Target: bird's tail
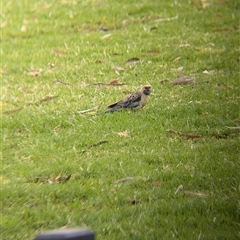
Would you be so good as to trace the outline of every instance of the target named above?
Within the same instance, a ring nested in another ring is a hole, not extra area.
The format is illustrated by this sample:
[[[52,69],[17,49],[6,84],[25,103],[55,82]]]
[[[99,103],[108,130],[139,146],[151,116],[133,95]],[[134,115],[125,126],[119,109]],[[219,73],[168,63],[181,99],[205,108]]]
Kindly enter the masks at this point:
[[[111,108],[107,108],[105,111],[105,113],[112,113],[116,111],[119,111],[123,108],[117,107],[113,107]]]

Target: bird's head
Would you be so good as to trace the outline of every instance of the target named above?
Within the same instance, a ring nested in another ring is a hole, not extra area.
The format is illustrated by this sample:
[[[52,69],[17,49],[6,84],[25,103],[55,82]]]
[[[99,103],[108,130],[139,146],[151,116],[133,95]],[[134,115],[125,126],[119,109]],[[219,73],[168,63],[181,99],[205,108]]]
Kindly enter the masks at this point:
[[[152,86],[150,85],[145,85],[141,88],[141,92],[146,95],[150,95],[152,88]]]

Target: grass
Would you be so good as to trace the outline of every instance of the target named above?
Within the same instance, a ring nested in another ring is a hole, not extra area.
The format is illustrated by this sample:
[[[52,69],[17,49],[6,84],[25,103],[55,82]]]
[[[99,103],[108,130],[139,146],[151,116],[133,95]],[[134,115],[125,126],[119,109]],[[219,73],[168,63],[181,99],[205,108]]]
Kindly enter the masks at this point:
[[[93,1],[51,1],[45,2],[20,0],[16,2],[4,0],[2,4],[2,45],[1,54],[2,94],[1,99],[2,113],[2,130],[1,207],[1,239],[33,239],[39,232],[66,227],[90,227],[95,231],[97,239],[234,239],[240,238],[239,224],[240,220],[239,183],[239,129],[231,129],[240,125],[239,104],[239,2],[212,0],[206,8],[198,1]],[[105,107],[145,84],[152,84],[153,93],[148,104],[140,111],[103,114]],[[195,79],[196,84],[172,86],[171,81],[184,74]],[[82,115],[79,111],[92,108],[99,105],[98,115]],[[126,60],[137,56],[141,61],[135,68],[126,66]],[[114,78],[126,84],[121,86],[106,86],[98,83],[110,83]],[[117,73],[114,69],[117,65],[125,70]],[[108,32],[99,31],[100,26],[108,27]],[[185,190],[175,192],[181,184]]]

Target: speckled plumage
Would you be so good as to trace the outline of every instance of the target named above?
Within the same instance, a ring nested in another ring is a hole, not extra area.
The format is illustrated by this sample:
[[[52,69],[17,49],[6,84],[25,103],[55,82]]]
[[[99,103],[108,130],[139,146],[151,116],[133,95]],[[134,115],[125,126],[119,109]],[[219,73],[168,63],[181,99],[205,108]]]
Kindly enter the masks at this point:
[[[142,87],[140,87],[142,88],[138,91],[129,95],[125,98],[124,99],[117,102],[108,106],[105,112],[106,113],[114,112],[115,111],[119,111],[123,109],[133,109],[135,110],[140,109],[145,106],[147,102],[152,88],[151,85],[146,85]]]

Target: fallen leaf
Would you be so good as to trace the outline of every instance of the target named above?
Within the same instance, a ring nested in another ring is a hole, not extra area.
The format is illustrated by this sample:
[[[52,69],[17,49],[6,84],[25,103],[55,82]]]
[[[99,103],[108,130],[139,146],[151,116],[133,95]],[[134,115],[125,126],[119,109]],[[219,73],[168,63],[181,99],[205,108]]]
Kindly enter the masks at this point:
[[[187,76],[182,76],[178,78],[173,81],[172,82],[173,85],[182,85],[191,84],[195,82],[195,80],[191,78],[190,78]]]
[[[22,107],[19,108],[11,110],[4,111],[3,114],[8,114],[18,112],[22,110],[24,108]]]
[[[39,101],[39,103],[49,101],[49,100],[59,97],[56,95],[46,95],[44,98]]]
[[[140,59],[135,57],[134,57],[132,58],[131,58],[126,61],[126,65],[135,65],[139,63],[140,61]]]
[[[119,135],[117,136],[124,137],[128,137],[128,131],[127,130],[122,132],[116,133]]]
[[[29,72],[29,76],[31,76],[35,77],[41,74],[42,70],[43,69],[38,69],[40,70],[32,70]]]
[[[109,30],[108,27],[102,26],[98,29],[101,31],[104,31],[105,32]]]
[[[181,133],[171,130],[167,131],[167,133],[177,135],[184,138],[189,139],[197,139],[201,137],[200,135],[187,134]]]
[[[113,85],[125,85],[125,84],[120,82],[118,79],[115,79],[113,80],[108,84]]]

